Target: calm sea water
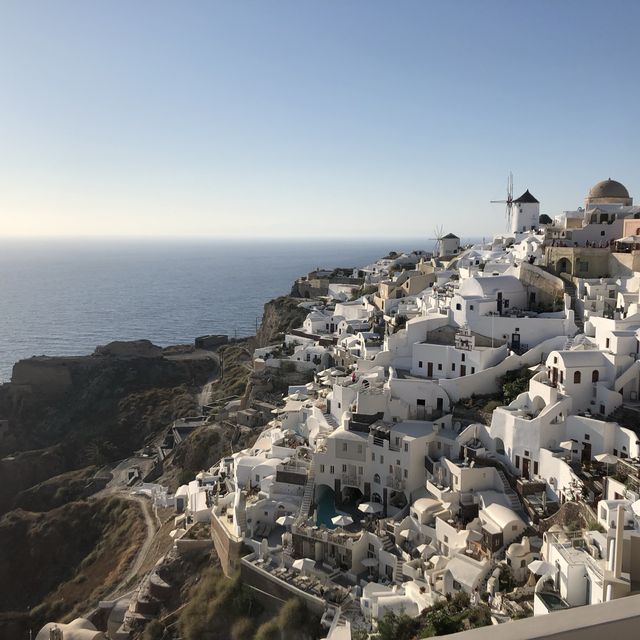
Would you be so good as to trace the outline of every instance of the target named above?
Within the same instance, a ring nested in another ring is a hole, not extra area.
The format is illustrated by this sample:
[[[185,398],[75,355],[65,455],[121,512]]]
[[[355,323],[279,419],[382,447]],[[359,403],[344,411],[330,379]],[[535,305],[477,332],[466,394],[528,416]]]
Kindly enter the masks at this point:
[[[330,241],[315,242],[289,241],[5,241],[0,242],[0,381],[9,380],[14,361],[34,355],[71,355],[91,353],[97,345],[115,340],[148,339],[161,346],[192,342],[194,337],[209,333],[224,333],[241,336],[253,334],[261,316],[264,303],[276,296],[288,293],[295,278],[317,267],[362,266],[393,250],[429,249],[431,243],[384,241],[353,243]]]

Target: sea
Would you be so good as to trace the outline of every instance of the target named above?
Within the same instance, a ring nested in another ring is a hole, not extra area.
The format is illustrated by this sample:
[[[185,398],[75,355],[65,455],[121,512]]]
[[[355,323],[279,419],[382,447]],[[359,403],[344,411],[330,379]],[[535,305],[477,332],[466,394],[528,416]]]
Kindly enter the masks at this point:
[[[116,340],[148,339],[160,346],[190,343],[199,335],[219,333],[240,337],[254,334],[266,301],[289,292],[294,279],[318,267],[353,267],[366,265],[394,250],[433,249],[433,241],[424,238],[422,243],[414,238],[406,240],[253,240],[22,240],[0,240],[0,382],[9,381],[14,362],[35,355],[64,356],[90,354],[98,346]]]

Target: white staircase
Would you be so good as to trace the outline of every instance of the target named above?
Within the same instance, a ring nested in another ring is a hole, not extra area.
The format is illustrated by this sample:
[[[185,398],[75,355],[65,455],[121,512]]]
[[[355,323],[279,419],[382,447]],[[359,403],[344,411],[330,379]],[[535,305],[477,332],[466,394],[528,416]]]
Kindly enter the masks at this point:
[[[498,474],[500,478],[504,488],[504,492],[509,502],[510,507],[513,511],[517,512],[521,511],[522,506],[518,497],[511,487],[504,473],[501,469],[497,469]]]
[[[326,421],[333,429],[337,428],[339,426],[337,421],[333,414],[329,413],[324,413],[326,414],[323,414]]]
[[[401,585],[404,581],[404,577],[403,570],[404,562],[401,558],[397,558],[396,563],[394,568],[393,577],[394,582]]]
[[[299,515],[299,519],[306,519],[309,515],[314,495],[315,483],[315,463],[312,459],[309,469],[305,486]]]

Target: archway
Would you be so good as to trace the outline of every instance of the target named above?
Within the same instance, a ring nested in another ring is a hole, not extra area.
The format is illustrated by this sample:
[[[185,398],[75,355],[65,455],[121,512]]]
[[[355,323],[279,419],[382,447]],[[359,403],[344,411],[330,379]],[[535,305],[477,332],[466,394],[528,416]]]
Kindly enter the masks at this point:
[[[495,449],[496,453],[505,455],[505,449],[503,440],[500,438],[496,438],[494,442]]]
[[[572,265],[571,261],[567,258],[563,257],[556,263],[556,273],[559,274],[563,273],[572,274]]]

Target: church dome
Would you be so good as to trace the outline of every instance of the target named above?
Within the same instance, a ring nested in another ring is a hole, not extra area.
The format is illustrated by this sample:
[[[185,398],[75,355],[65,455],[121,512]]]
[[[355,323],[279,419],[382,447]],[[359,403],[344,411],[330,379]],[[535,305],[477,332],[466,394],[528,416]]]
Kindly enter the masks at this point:
[[[585,209],[591,209],[603,205],[629,206],[633,204],[633,200],[630,196],[626,187],[619,182],[610,178],[599,182],[590,189],[585,200]]]
[[[618,198],[627,199],[630,197],[628,191],[624,185],[619,182],[608,178],[610,179],[604,180],[599,182],[590,189],[588,196],[589,199],[600,198]]]

